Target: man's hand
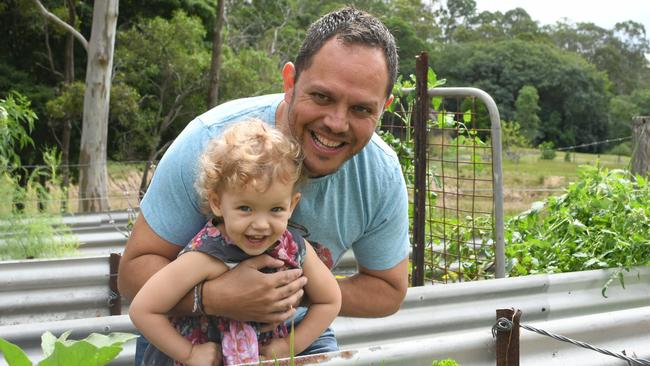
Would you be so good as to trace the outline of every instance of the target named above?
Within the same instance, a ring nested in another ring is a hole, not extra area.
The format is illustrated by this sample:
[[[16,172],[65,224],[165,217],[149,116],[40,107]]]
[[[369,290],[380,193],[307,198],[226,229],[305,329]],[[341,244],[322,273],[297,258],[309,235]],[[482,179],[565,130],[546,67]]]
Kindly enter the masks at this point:
[[[259,271],[263,268],[280,268],[284,263],[267,255],[261,255],[242,262],[231,270],[212,280],[205,282],[203,289],[203,303],[206,313],[244,321],[254,321],[264,323],[277,323],[282,322],[294,315],[295,311],[294,305],[299,302],[303,294],[303,287],[308,282],[301,269],[294,269],[267,274]]]

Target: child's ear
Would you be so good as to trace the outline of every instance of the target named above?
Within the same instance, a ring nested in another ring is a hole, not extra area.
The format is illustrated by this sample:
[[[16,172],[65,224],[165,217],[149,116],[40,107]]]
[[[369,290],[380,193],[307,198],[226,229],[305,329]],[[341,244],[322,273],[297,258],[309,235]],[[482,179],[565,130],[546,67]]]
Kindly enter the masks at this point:
[[[221,210],[219,196],[216,194],[211,193],[208,198],[211,210],[214,216],[219,217],[223,217],[222,212]]]
[[[301,193],[297,192],[293,195],[291,202],[291,212],[293,212],[293,211],[297,205],[301,197]]]

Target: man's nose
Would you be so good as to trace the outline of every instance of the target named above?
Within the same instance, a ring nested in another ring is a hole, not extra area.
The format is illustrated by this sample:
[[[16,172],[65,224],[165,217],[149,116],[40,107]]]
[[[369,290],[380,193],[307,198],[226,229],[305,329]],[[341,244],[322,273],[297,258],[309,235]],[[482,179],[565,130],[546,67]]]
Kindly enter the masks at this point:
[[[334,133],[339,133],[347,131],[349,127],[349,123],[347,109],[343,106],[334,106],[329,112],[326,116],[324,122],[327,127]]]

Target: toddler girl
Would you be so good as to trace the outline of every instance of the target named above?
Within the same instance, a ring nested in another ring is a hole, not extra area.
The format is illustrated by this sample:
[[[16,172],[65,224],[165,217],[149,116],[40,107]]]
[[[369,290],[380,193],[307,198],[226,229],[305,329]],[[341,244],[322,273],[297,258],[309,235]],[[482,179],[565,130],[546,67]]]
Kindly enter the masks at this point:
[[[285,262],[285,268],[301,268],[308,281],[304,289],[311,302],[307,314],[295,329],[294,340],[294,353],[298,354],[308,347],[329,326],[340,310],[341,295],[335,278],[299,233],[288,227],[288,221],[300,198],[296,188],[301,176],[302,157],[299,145],[281,132],[256,119],[234,124],[226,129],[220,137],[211,141],[201,159],[197,187],[207,212],[211,218],[204,227],[179,254],[178,258],[151,277],[131,303],[129,314],[134,324],[151,343],[144,356],[144,365],[215,365],[222,364],[257,363],[261,359],[288,358],[290,349],[287,327],[283,324],[270,331],[261,332],[259,323],[242,322],[205,314],[202,309],[201,296],[203,282],[219,276],[245,259],[265,253]],[[194,291],[195,316],[169,317],[165,315],[190,291]]]

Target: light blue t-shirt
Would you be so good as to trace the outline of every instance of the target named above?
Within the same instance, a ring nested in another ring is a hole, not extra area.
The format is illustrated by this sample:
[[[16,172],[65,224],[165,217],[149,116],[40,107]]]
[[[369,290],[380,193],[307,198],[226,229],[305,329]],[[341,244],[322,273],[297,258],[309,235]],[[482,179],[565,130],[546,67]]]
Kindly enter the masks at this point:
[[[310,233],[305,237],[315,248],[320,257],[331,269],[348,249],[352,248],[358,263],[364,267],[375,270],[389,269],[407,257],[409,248],[408,225],[408,202],[405,184],[396,154],[375,134],[361,152],[349,160],[335,173],[322,177],[308,180],[301,188],[302,197],[290,220]],[[141,212],[151,228],[164,239],[180,246],[185,246],[204,225],[206,218],[200,211],[200,201],[194,185],[196,178],[199,158],[209,140],[219,135],[227,124],[255,117],[275,126],[275,112],[284,94],[276,94],[231,101],[216,107],[191,121],[169,148],[158,165],[151,183],[140,205]]]

